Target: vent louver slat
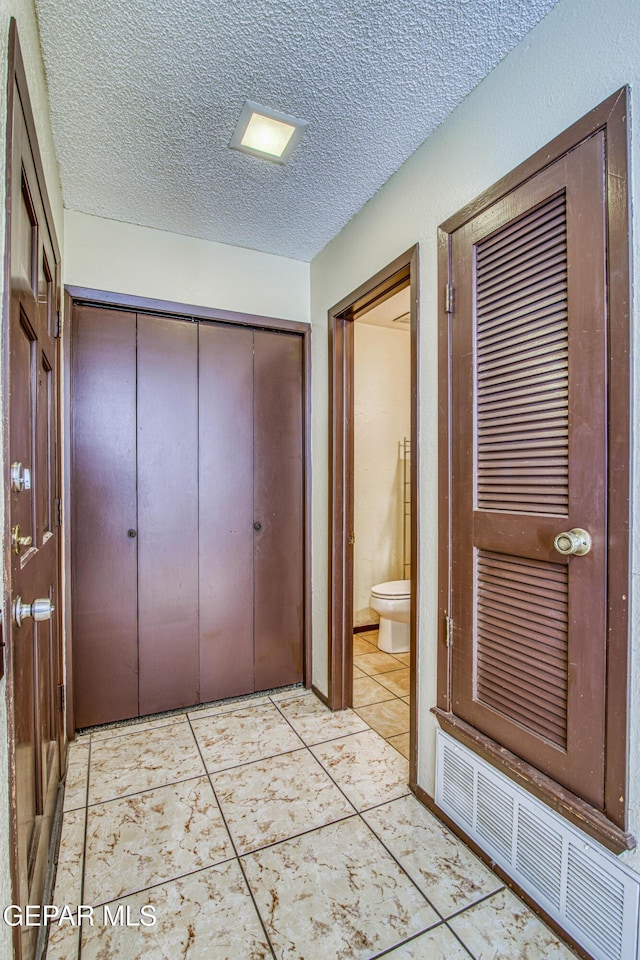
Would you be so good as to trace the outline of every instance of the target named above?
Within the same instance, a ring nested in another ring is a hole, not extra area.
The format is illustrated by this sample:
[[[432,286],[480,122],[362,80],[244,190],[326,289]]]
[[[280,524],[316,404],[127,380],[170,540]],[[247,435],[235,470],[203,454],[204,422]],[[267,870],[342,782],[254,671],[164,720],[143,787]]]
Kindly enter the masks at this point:
[[[476,599],[477,655],[476,697],[480,701],[560,747],[566,747],[567,737],[568,656],[568,569],[566,565],[542,561],[520,559],[514,560],[508,556],[480,550],[477,555]]]
[[[568,353],[566,212],[564,195],[557,196],[498,233],[476,247],[477,475],[476,506],[482,510],[566,515],[568,511]],[[525,451],[529,462],[518,471],[517,460],[506,473],[501,473],[499,453]],[[552,484],[543,458],[552,455],[555,462]]]
[[[439,729],[437,733],[436,803],[552,917],[596,960],[639,960],[640,878],[616,857],[471,751]],[[465,801],[463,813],[449,804],[449,796],[459,797],[459,780],[462,775],[465,785],[465,798],[473,797],[472,808]],[[446,780],[451,771],[458,777],[454,786]]]

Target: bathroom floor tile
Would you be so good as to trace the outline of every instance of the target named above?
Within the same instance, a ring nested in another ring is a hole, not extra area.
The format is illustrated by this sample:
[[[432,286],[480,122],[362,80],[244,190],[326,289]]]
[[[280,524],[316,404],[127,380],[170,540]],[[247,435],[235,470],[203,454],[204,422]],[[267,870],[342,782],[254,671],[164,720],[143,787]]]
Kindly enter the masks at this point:
[[[187,958],[193,960],[271,960],[271,953],[237,860],[233,860],[136,894],[109,905],[112,915],[119,907],[129,908],[132,919],[138,920],[141,906],[148,905],[155,909],[156,925],[133,928],[97,924],[82,929],[82,960],[164,960],[168,958]]]
[[[88,904],[104,903],[217,863],[235,855],[209,780],[205,776],[88,807],[85,867],[84,902]]]
[[[393,693],[374,679],[363,674],[361,678],[354,678],[353,683],[353,706],[357,707],[388,700],[393,698]]]
[[[409,705],[396,698],[388,701],[357,708],[357,713],[375,730],[384,738],[395,736],[409,732],[410,726],[410,712]]]
[[[96,729],[91,731],[91,742],[94,743],[108,739],[127,735],[161,727],[171,726],[177,723],[185,722],[187,718],[186,713],[183,712],[175,714],[155,718],[151,720],[137,720],[124,722],[118,725]]]
[[[89,780],[89,804],[97,803],[201,775],[205,772],[189,723],[178,723],[168,727],[156,728],[102,741],[92,744]]]
[[[86,808],[77,809],[64,813],[57,865],[53,903],[60,907],[68,905],[74,909],[76,905],[82,902],[82,882],[85,839],[85,828]]]
[[[313,753],[356,808],[362,810],[401,797],[408,793],[408,763],[395,749],[371,730],[366,731],[311,747]]]
[[[410,695],[410,668],[406,668],[379,675],[375,679],[384,686],[396,696],[401,698]]]
[[[575,960],[575,955],[534,915],[532,911],[509,891],[505,889],[448,921],[450,926],[477,960]]]
[[[273,703],[268,702],[228,713],[192,720],[192,725],[208,771],[213,772],[299,749],[302,743]],[[303,703],[307,698],[300,698]]]
[[[388,738],[388,742],[408,760],[410,755],[410,733],[405,733]]]
[[[410,652],[405,652],[407,653],[395,654],[394,655],[397,659],[408,666],[410,665]]]
[[[406,703],[410,703],[410,696],[400,698]]]
[[[352,668],[353,675],[353,679],[359,679],[368,676],[354,664]]]
[[[88,739],[80,738],[69,744],[69,750],[65,783],[65,790],[63,806],[64,811],[75,809],[86,805],[87,793],[87,782],[89,767],[89,759],[90,743]]]
[[[362,634],[353,636],[353,652],[354,656],[358,656],[377,652],[377,645],[368,641]]]
[[[446,926],[442,925],[426,933],[420,935],[407,943],[384,955],[384,960],[426,960],[470,960],[470,955]]]
[[[356,657],[354,663],[364,672],[369,675],[374,675],[396,670],[404,669],[405,665],[394,657],[384,652],[379,651]]]
[[[438,911],[445,918],[503,887],[503,883],[476,858],[461,841],[448,831],[411,795],[362,814],[365,820]]]
[[[228,826],[240,855],[354,814],[354,809],[318,762],[306,749],[297,751],[212,775],[212,782]]]
[[[316,696],[288,700],[279,704],[279,709],[306,744],[310,745],[367,729],[366,723],[350,709],[332,712]]]
[[[246,856],[243,862],[249,884],[279,960],[365,960],[439,921],[437,915],[376,838],[357,817],[335,824]]]

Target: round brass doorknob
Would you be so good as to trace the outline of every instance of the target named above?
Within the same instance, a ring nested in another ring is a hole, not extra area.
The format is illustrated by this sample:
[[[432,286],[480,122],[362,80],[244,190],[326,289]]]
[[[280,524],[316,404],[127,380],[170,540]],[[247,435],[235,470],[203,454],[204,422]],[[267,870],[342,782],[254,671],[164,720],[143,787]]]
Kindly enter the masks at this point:
[[[586,554],[590,551],[592,544],[592,540],[590,535],[586,530],[579,528],[575,528],[570,531],[559,533],[554,539],[554,546],[557,552],[566,556],[571,555],[582,556]]]

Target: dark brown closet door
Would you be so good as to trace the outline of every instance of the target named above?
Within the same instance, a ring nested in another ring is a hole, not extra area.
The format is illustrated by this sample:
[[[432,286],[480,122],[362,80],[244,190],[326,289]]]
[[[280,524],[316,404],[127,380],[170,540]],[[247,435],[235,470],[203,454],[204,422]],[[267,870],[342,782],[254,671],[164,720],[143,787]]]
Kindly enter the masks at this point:
[[[201,323],[200,327],[199,408],[199,430],[200,526],[199,530],[200,642],[201,697],[203,702],[254,691],[253,644],[253,333],[249,330]]]
[[[607,485],[606,249],[603,134],[588,140],[452,234],[452,272],[456,302],[452,323],[453,497],[453,707],[456,714],[600,809],[604,799],[607,560],[606,502]],[[564,555],[553,545],[555,536],[577,529],[588,530],[592,543],[589,553]]]
[[[137,569],[137,541],[127,531],[137,527],[136,481],[136,314],[77,305],[74,309],[73,351],[73,454],[72,505],[74,684],[76,727],[81,727],[138,716]]]
[[[137,456],[138,462],[138,614],[139,661],[139,715],[190,705],[199,702],[198,616],[198,329],[192,322],[138,314]]]
[[[257,331],[254,335],[254,484],[255,670],[255,691],[299,682],[302,678],[303,577],[304,573],[303,529],[303,474],[302,339],[294,335]]]

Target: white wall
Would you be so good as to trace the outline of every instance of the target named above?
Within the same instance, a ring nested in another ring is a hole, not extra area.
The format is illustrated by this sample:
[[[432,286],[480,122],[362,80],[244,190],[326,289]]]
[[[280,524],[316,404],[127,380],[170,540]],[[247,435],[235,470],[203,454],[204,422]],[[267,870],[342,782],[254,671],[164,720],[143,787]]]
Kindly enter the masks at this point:
[[[306,322],[309,318],[309,264],[259,252],[65,210],[65,236],[64,259],[65,283],[102,290]]]
[[[377,622],[379,618],[369,607],[370,592],[372,585],[389,580],[403,579],[403,473],[397,442],[410,435],[411,418],[410,397],[410,334],[408,329],[383,327],[357,320],[354,333],[354,453],[355,467],[354,622],[356,626]]]
[[[323,572],[326,566],[328,518],[327,427],[327,310],[417,241],[420,246],[420,354],[419,358],[421,482],[419,639],[419,743],[418,782],[431,795],[434,785],[435,720],[428,710],[436,701],[437,519],[437,330],[437,251],[436,242],[438,225],[623,85],[631,84],[633,117],[640,119],[640,4],[635,0],[561,0],[558,5],[470,95],[311,264],[311,294],[313,335],[314,402],[314,680],[321,691],[327,690],[327,585]],[[632,609],[635,628],[633,637],[631,735],[630,828],[640,838],[640,523],[634,528]],[[640,199],[640,157],[636,138],[632,151],[633,194]],[[633,301],[635,351],[640,347],[638,290]],[[640,229],[635,209],[634,261],[640,261]],[[640,869],[640,851],[627,857],[628,861]],[[638,503],[640,470],[635,472],[634,499]],[[635,430],[634,454],[638,464],[640,434]],[[640,363],[636,367],[636,394],[640,377]]]
[[[6,79],[8,72],[8,48],[9,20],[12,15],[16,18],[34,116],[37,127],[46,182],[59,242],[63,241],[62,199],[57,162],[51,132],[46,85],[41,57],[37,26],[32,0],[0,0],[0,156],[3,160],[0,164],[0,223],[5,224],[5,179],[6,133],[5,118],[7,114]],[[10,903],[12,899],[9,867],[9,818],[6,683],[4,679],[0,683],[0,907]],[[0,921],[0,957],[11,957],[11,930]],[[5,247],[4,225],[0,232],[0,263],[4,263]],[[6,475],[7,450],[3,448],[0,478]],[[4,492],[0,498],[0,523],[4,529]],[[0,270],[0,294],[4,297],[4,274]],[[5,580],[0,587],[4,607]],[[4,375],[4,370],[0,369],[0,377]]]

